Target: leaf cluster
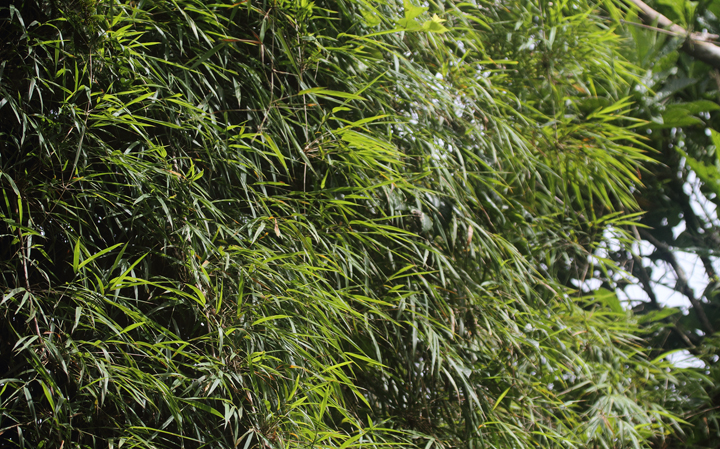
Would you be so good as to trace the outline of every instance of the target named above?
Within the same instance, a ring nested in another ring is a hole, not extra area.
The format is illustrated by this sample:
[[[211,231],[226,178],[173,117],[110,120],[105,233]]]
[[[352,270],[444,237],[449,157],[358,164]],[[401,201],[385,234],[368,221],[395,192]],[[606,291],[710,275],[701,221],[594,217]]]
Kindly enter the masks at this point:
[[[280,0],[206,3],[192,0],[97,3],[98,34],[87,44],[68,37],[71,15],[27,21],[19,8],[4,9],[15,44],[0,71],[0,290],[0,414],[0,438],[9,447],[349,447],[353,446],[494,447],[644,447],[678,421],[665,411],[657,386],[674,380],[662,363],[645,359],[630,321],[611,295],[582,296],[572,282],[611,263],[587,260],[609,230],[633,221],[630,187],[645,156],[634,144],[637,138],[621,122],[630,102],[617,94],[634,74],[618,53],[617,36],[596,17],[593,2],[532,3],[388,2]]]

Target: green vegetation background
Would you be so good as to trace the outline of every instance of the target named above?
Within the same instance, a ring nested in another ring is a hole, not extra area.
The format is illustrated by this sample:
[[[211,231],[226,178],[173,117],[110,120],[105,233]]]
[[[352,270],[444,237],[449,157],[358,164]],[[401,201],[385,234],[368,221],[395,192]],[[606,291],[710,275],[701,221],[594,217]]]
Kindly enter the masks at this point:
[[[649,148],[634,132],[632,92],[642,76],[604,10],[592,1],[433,2],[285,1],[207,3],[193,0],[114,2],[26,1],[4,6],[0,55],[0,283],[3,293],[0,305],[0,438],[2,447],[281,448],[430,447],[661,447],[666,436],[681,429],[688,408],[687,377],[660,357],[648,359],[642,331],[609,288],[584,296],[574,282],[621,269],[611,258],[590,257],[611,238],[630,244],[638,210],[635,197]]]

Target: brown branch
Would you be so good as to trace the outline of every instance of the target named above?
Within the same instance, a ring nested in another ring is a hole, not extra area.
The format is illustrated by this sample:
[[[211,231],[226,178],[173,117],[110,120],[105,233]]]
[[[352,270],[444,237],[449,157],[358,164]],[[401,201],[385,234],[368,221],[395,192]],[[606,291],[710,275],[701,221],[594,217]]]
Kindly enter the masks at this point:
[[[670,327],[680,338],[686,344],[688,349],[692,349],[696,348],[696,345],[692,343],[692,342],[689,338],[676,324],[672,324]]]
[[[669,246],[657,239],[648,232],[644,230],[640,230],[642,237],[656,247],[662,254],[664,259],[671,265],[677,276],[677,284],[676,289],[688,298],[699,319],[704,333],[709,336],[715,332],[704,310],[700,301],[695,297],[692,289],[689,284],[687,276],[682,268],[679,264],[674,254]]]
[[[657,308],[659,307],[658,301],[651,284],[651,280],[644,268],[642,262],[641,258],[637,255],[633,254],[633,259],[634,267],[632,268],[638,267],[635,269],[636,277],[640,280],[643,289],[646,293],[650,300],[652,305]]]
[[[691,198],[683,191],[683,178],[675,177],[672,181],[671,188],[676,200],[680,204],[686,224],[686,228],[692,240],[693,244],[699,247],[710,248],[715,248],[720,247],[720,241],[714,231],[706,230],[704,224],[704,220],[697,216],[691,205]],[[716,272],[709,257],[698,251],[698,256],[702,262],[710,282],[716,281],[718,277]],[[698,233],[701,228],[705,234]]]
[[[636,254],[632,254],[633,260],[633,269],[631,270],[631,274],[637,273],[636,276],[640,281],[643,289],[646,293],[651,301],[652,305],[657,308],[659,307],[658,301],[651,284],[651,280],[644,267],[643,268],[642,259]],[[641,237],[636,226],[632,226],[633,233],[637,240],[640,241]]]
[[[625,0],[638,8],[640,13],[641,19],[647,24],[656,24],[662,28],[668,29],[675,34],[686,38],[682,48],[684,52],[716,68],[720,68],[720,47],[706,40],[712,36],[701,33],[688,33],[685,29],[680,26],[675,24],[665,16],[656,11],[640,0]]]

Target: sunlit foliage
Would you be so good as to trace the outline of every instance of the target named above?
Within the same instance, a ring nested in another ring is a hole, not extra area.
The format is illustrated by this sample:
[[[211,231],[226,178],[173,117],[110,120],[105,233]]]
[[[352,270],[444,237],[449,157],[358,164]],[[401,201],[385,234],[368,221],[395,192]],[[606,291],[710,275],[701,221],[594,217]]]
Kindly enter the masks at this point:
[[[242,1],[27,2],[4,8],[0,88],[0,200],[1,437],[7,447],[364,447],[400,444],[423,447],[643,447],[667,433],[674,420],[663,408],[663,390],[674,381],[664,367],[645,358],[617,298],[607,290],[584,298],[573,283],[610,261],[589,268],[587,260],[609,230],[631,223],[639,164],[647,159],[623,117],[631,103],[617,94],[634,79],[634,69],[618,54],[618,39],[590,1],[466,3]]]

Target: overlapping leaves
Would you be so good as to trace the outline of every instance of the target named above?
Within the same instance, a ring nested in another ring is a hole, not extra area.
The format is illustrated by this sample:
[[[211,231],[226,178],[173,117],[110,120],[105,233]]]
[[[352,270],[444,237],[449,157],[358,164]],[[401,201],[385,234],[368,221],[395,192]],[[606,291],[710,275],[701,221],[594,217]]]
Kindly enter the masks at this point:
[[[563,3],[552,8],[521,1],[507,6],[447,2],[431,4],[285,1],[206,4],[186,0],[96,4],[98,37],[68,20],[68,13],[33,1],[11,9],[2,78],[2,305],[3,323],[2,438],[20,447],[337,447],[391,445],[514,447],[640,446],[672,423],[653,387],[668,377],[662,368],[643,359],[624,315],[575,296],[568,285],[609,226],[624,224],[623,208],[634,204],[627,190],[643,155],[631,145],[634,135],[614,122],[628,103],[614,95],[615,72],[581,57],[591,52],[590,37],[605,43],[600,58],[615,58],[613,34]],[[609,103],[584,116],[571,93],[578,82]],[[551,33],[537,50],[528,43],[540,33]],[[582,29],[588,41],[573,38]],[[577,2],[582,12],[594,5]],[[546,71],[529,70],[541,62]]]

